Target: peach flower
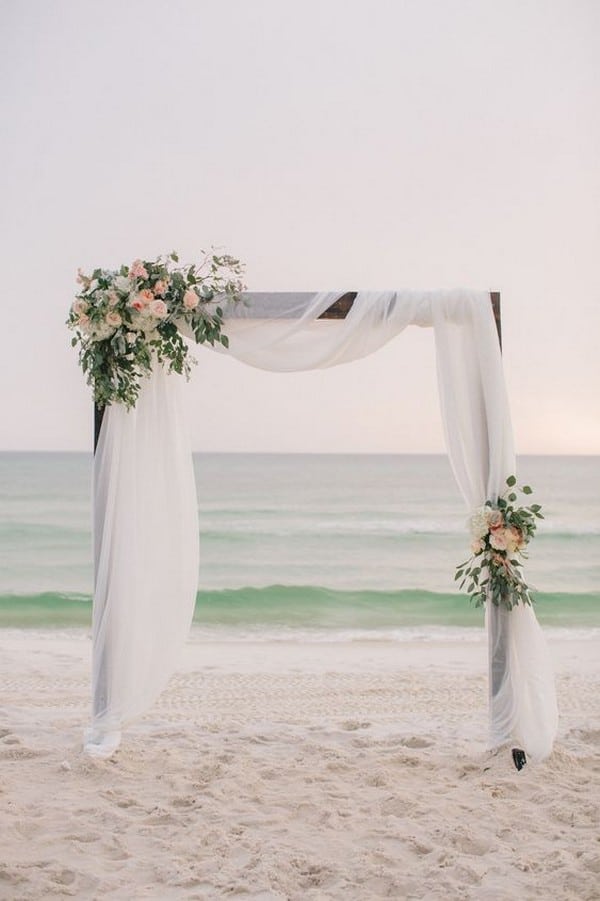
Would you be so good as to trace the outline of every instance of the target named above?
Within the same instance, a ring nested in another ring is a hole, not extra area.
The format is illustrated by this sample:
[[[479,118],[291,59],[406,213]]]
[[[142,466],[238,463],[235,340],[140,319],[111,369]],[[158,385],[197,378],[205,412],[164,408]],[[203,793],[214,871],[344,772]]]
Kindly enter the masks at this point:
[[[484,548],[484,542],[480,539],[474,539],[471,544],[471,552],[475,555],[481,552]]]
[[[154,298],[153,292],[149,289],[144,289],[139,292],[137,296],[145,305],[149,305],[153,302]]]
[[[140,300],[137,296],[131,303],[132,307],[139,312],[140,312],[144,309],[145,305],[142,300]]]
[[[154,290],[154,294],[158,297],[164,296],[168,288],[167,283],[163,280],[158,280],[155,284],[153,290]]]
[[[507,543],[506,530],[502,529],[495,529],[491,534],[490,539],[490,543],[491,547],[497,550],[502,551],[507,550]]]
[[[510,526],[505,531],[507,543],[507,550],[511,553],[524,546],[523,538],[523,534],[520,529],[514,526]]]
[[[113,310],[107,313],[105,319],[106,324],[115,328],[118,328],[122,323],[122,319],[119,313]]]
[[[77,282],[87,287],[88,287],[91,281],[90,277],[85,276],[81,269],[82,268],[78,268],[77,273]]]
[[[138,259],[133,262],[129,273],[132,277],[144,279],[148,277],[148,273],[143,264],[141,260]]]
[[[78,315],[82,314],[87,313],[88,307],[87,301],[82,300],[78,299],[73,302],[72,307],[73,312]]]
[[[106,292],[106,298],[110,307],[114,306],[118,303],[119,299],[117,293],[112,289]]]
[[[198,296],[194,290],[188,289],[185,293],[183,299],[183,304],[186,309],[191,310],[195,309],[198,306],[199,300]]]
[[[157,318],[164,319],[168,314],[168,310],[167,306],[164,301],[156,299],[152,302],[149,307],[151,314]]]
[[[83,331],[89,330],[90,324],[90,318],[84,313],[80,313],[77,324]]]

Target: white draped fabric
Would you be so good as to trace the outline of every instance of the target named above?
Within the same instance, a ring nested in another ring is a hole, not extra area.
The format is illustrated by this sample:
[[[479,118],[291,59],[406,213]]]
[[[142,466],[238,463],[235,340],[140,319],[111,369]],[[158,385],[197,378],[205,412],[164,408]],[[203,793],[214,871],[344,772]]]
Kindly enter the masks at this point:
[[[190,443],[181,401],[181,377],[158,368],[144,384],[136,408],[128,413],[123,405],[113,405],[106,410],[95,457],[94,480],[95,590],[93,612],[93,720],[85,738],[85,750],[92,756],[107,757],[119,746],[121,726],[149,708],[173,672],[189,629],[196,597],[199,567],[197,502]]]
[[[97,579],[94,607],[94,722],[85,748],[102,757],[112,752],[119,742],[121,724],[146,709],[169,678],[191,621],[197,576],[198,534],[191,458],[176,392],[177,376],[167,376],[158,368],[145,384],[135,411],[129,414],[116,405],[106,410],[95,465],[95,519]],[[499,346],[488,293],[460,290],[431,292],[397,291],[359,293],[344,320],[319,320],[319,316],[340,296],[337,292],[308,295],[249,295],[249,304],[229,304],[225,310],[229,349],[216,348],[252,366],[275,371],[297,371],[339,365],[371,354],[410,325],[434,328],[442,415],[451,465],[469,510],[502,493],[507,476],[516,472],[513,445]],[[558,723],[553,677],[543,634],[531,607],[508,611],[491,608],[486,616],[490,650],[491,744],[517,743],[535,760],[549,755]]]

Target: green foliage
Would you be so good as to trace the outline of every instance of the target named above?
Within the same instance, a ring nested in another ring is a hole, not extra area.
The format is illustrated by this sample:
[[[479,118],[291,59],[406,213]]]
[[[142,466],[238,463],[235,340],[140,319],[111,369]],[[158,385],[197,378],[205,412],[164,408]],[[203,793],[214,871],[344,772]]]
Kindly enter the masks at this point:
[[[95,404],[102,406],[117,402],[133,409],[139,395],[142,379],[149,374],[155,360],[167,366],[169,370],[189,377],[193,361],[181,333],[182,328],[194,335],[197,343],[229,345],[222,331],[224,316],[223,302],[238,302],[244,289],[242,282],[243,265],[230,255],[205,254],[199,264],[180,267],[178,254],[174,250],[168,257],[150,261],[137,260],[130,266],[123,265],[115,271],[96,268],[90,277],[79,272],[78,279],[81,289],[71,307],[67,324],[75,333],[70,343],[74,347],[79,345],[79,360],[88,383],[93,386]]]
[[[459,589],[467,591],[476,607],[483,606],[488,600],[496,606],[502,605],[510,610],[519,604],[531,604],[532,600],[529,588],[523,578],[521,570],[523,560],[527,558],[526,549],[537,528],[537,520],[544,518],[539,503],[520,507],[516,505],[518,497],[515,491],[509,490],[516,486],[516,476],[510,476],[506,481],[507,491],[493,502],[489,499],[471,518],[472,545],[473,555],[456,569],[455,581],[460,581]],[[524,486],[517,490],[528,496],[532,493],[531,486]]]

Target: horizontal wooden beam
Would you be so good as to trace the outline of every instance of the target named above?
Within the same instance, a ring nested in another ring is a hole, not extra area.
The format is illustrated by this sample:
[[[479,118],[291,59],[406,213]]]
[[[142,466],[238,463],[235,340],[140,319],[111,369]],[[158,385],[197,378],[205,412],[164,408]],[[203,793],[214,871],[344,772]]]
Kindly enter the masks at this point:
[[[357,292],[348,292],[343,295],[320,316],[321,319],[344,319],[350,310],[357,295]],[[500,292],[490,292],[490,297],[493,313],[498,335],[500,346],[502,346],[501,325],[501,297]]]
[[[308,302],[315,292],[305,292],[301,293],[285,292],[252,292],[242,295],[248,309],[245,314],[251,318],[275,318],[280,319],[295,318],[303,302]],[[357,292],[346,292],[338,297],[336,301],[319,316],[320,319],[343,320],[348,314],[357,296]],[[500,292],[490,292],[490,299],[499,339],[501,346],[501,327]]]

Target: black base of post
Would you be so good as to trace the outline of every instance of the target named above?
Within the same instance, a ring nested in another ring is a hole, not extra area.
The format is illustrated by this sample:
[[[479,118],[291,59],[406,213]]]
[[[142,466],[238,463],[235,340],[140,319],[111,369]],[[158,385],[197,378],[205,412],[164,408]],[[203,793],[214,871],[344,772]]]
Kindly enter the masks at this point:
[[[94,452],[96,451],[103,419],[104,413],[104,407],[100,407],[96,405],[94,407]]]
[[[512,748],[512,758],[517,771],[519,771],[526,765],[527,761],[525,752],[521,749],[517,748]]]

